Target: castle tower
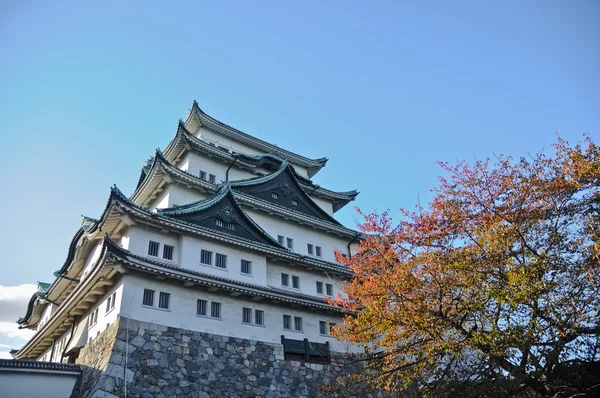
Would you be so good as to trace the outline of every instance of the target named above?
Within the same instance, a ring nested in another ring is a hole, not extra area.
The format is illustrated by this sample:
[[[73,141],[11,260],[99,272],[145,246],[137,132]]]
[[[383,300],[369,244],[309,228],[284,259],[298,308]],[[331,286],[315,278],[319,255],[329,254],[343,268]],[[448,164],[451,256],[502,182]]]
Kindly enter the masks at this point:
[[[311,159],[283,149],[242,132],[206,115],[195,101],[185,121],[179,121],[174,139],[144,165],[136,189],[128,198],[116,187],[111,188],[106,206],[98,218],[84,217],[69,246],[67,258],[51,284],[41,284],[29,303],[25,316],[18,321],[21,327],[37,330],[34,336],[12,356],[18,359],[79,363],[90,369],[80,382],[78,395],[127,396],[265,396],[315,396],[310,380],[321,383],[337,376],[331,359],[344,354],[361,352],[358,347],[337,342],[330,335],[330,327],[340,322],[343,315],[325,299],[343,293],[340,287],[352,274],[335,260],[334,251],[349,255],[360,234],[339,224],[333,214],[357,196],[357,191],[335,192],[314,184],[310,179],[326,165],[327,158]]]

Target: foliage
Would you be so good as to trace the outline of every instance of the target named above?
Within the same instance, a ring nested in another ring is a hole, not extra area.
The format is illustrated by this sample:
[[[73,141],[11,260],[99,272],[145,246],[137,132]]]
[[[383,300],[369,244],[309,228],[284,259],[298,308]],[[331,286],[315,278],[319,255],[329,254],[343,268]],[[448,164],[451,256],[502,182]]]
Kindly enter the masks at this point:
[[[370,371],[353,378],[366,378],[380,388],[396,392],[416,383],[423,393],[431,395],[455,395],[456,389],[467,386],[473,391],[484,387],[488,395],[558,396],[569,391],[584,391],[591,387],[570,376],[565,382],[562,370],[574,363],[583,374],[600,360],[599,320],[600,306],[600,150],[587,135],[584,142],[573,146],[558,137],[553,157],[542,153],[516,160],[506,156],[470,164],[464,161],[452,166],[440,163],[450,178],[442,178],[428,207],[411,212],[401,209],[404,218],[394,227],[388,212],[363,214],[365,221],[361,228],[369,236],[359,243],[358,253],[348,258],[338,253],[338,260],[351,268],[356,276],[345,288],[348,298],[337,297],[334,301],[348,312],[345,322],[334,331],[337,339],[364,345],[370,357]]]

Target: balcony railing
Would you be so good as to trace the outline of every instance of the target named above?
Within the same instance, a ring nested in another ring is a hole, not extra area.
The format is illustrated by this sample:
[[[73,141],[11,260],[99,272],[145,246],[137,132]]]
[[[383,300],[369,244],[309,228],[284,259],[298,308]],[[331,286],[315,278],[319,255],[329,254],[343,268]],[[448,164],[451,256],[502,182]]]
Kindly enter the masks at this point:
[[[304,361],[305,362],[326,364],[330,362],[331,356],[329,342],[324,343],[311,342],[307,339],[300,340],[288,339],[282,334],[281,339],[284,352],[284,356],[286,360]]]

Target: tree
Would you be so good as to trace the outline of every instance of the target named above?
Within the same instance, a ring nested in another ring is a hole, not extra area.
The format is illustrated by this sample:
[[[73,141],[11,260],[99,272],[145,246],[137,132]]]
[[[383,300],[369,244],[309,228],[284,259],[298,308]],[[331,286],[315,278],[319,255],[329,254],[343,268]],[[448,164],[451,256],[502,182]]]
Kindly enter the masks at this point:
[[[345,287],[348,298],[337,297],[334,301],[347,311],[345,322],[333,331],[338,339],[363,345],[367,349],[370,370],[351,378],[369,381],[377,387],[396,392],[417,384],[425,395],[455,395],[458,387],[464,397],[469,391],[476,395],[563,396],[577,391],[591,393],[600,358],[600,150],[587,135],[584,142],[573,146],[558,137],[554,156],[538,154],[517,160],[504,156],[468,164],[464,161],[452,166],[440,163],[450,178],[441,178],[429,207],[410,212],[402,209],[403,219],[394,227],[388,212],[363,214],[365,221],[361,228],[367,236],[359,245],[357,254],[347,258],[338,252],[338,260],[353,269],[354,277]]]

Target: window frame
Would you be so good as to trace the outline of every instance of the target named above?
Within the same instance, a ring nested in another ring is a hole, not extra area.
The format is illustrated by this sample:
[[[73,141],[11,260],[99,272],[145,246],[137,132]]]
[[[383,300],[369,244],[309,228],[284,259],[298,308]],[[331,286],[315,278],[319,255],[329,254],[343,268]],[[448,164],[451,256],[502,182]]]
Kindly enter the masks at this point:
[[[154,240],[149,240],[148,250],[148,254],[146,255],[153,257],[158,257],[158,254],[160,250],[160,242],[152,241]],[[153,252],[154,252],[154,250],[151,250],[154,248],[153,244],[157,245],[155,246],[155,254],[150,253]]]
[[[315,246],[315,255],[318,257],[322,258],[322,247],[318,246]]]
[[[302,317],[294,316],[294,331],[299,332],[303,332],[303,322]],[[300,328],[297,327],[300,326]]]
[[[252,275],[252,261],[244,259],[241,259],[240,266],[240,273],[244,275]],[[248,272],[244,272],[244,267],[246,264]]]
[[[283,330],[287,330],[292,331],[292,317],[291,315],[283,314]],[[286,326],[286,321],[287,319],[288,327],[286,327]]]
[[[216,184],[216,175],[212,174],[209,173],[209,179],[208,181],[213,184]]]
[[[309,243],[307,245],[307,253],[311,255],[313,255],[314,251],[314,245]]]
[[[208,317],[208,305],[209,301],[204,299],[197,299],[197,303],[196,314],[198,316],[204,317]],[[201,309],[203,308],[204,312],[203,314],[201,313],[200,312],[200,308]],[[202,308],[201,302],[202,304],[203,302],[203,306]]]
[[[211,301],[211,313],[210,317],[214,319],[222,319],[222,303],[218,302]],[[218,316],[214,316],[214,313],[217,312],[218,314]]]
[[[324,290],[323,289],[323,285],[324,285],[322,281],[316,281],[316,290],[317,294],[321,294],[322,295]]]
[[[159,294],[159,298],[157,308],[161,310],[170,311],[170,303],[171,293],[167,292],[160,291]],[[162,307],[163,301],[165,298],[166,300],[166,307]]]
[[[294,246],[294,242],[293,238],[286,237],[286,247],[291,250],[293,250]]]
[[[296,275],[292,275],[292,288],[296,289],[300,289],[300,277]]]
[[[289,287],[289,279],[290,274],[286,273],[281,273],[281,286],[288,287]],[[284,282],[285,280],[285,284]]]
[[[174,261],[174,251],[175,247],[173,245],[163,244],[163,259],[169,261]],[[170,251],[170,258],[165,257],[166,253],[167,255],[167,251],[168,247]]]
[[[215,253],[215,267],[221,269],[227,269],[227,255],[220,253]]]
[[[253,312],[252,308],[246,307],[242,307],[242,323],[245,324],[252,324],[252,318]]]
[[[154,308],[155,296],[156,290],[152,289],[149,289],[145,288],[143,292],[142,306],[153,308]],[[151,304],[146,304],[147,291],[149,294],[150,292]]]
[[[326,294],[324,295],[328,296],[333,297],[333,284],[329,283],[326,283],[325,285],[326,291],[325,289]]]
[[[202,249],[201,248],[200,259],[200,263],[201,265],[205,265],[212,266],[213,255],[213,251]],[[208,263],[203,261],[204,260],[204,256],[205,254],[208,255],[209,262]]]
[[[254,309],[254,324],[257,326],[265,326],[265,314],[263,310]],[[260,318],[260,323],[259,321]],[[259,315],[260,313],[260,317]]]

